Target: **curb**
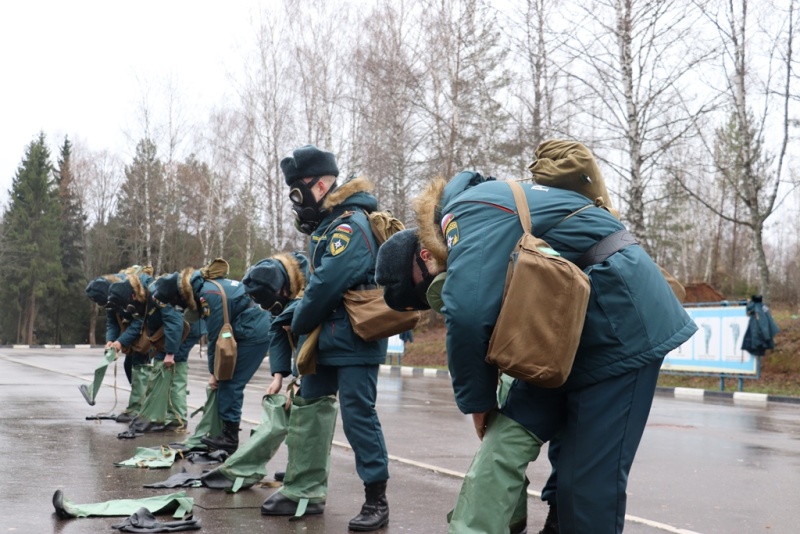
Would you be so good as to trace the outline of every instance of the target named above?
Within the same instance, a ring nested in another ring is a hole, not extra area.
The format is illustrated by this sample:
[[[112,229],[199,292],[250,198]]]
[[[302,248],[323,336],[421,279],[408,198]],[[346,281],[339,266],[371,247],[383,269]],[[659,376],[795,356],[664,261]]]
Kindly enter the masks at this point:
[[[663,387],[656,387],[657,393],[667,395],[672,394],[675,398],[695,400],[704,400],[706,397],[729,400],[738,404],[758,404],[763,405],[769,402],[792,404],[800,405],[800,397],[793,397],[760,393],[715,391],[696,388],[677,387],[673,388]]]

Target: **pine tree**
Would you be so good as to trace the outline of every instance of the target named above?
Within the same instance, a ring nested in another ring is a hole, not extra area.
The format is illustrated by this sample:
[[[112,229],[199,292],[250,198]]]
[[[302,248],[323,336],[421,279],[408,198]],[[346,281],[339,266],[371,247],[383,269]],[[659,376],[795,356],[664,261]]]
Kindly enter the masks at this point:
[[[4,213],[3,255],[1,292],[5,311],[2,322],[3,339],[29,344],[37,342],[37,315],[40,301],[49,294],[63,292],[64,288],[60,249],[60,209],[58,199],[58,190],[44,134],[40,134],[28,147],[12,184],[9,206]]]

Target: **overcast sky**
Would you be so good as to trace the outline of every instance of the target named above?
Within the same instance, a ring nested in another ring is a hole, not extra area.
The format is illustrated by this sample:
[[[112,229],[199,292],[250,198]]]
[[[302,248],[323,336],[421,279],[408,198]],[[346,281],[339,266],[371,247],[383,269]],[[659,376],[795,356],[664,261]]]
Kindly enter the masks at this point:
[[[204,116],[212,106],[222,101],[228,89],[230,70],[241,63],[240,49],[252,42],[251,15],[269,1],[241,0],[225,2],[202,0],[135,1],[101,0],[14,0],[0,3],[0,139],[0,204],[6,204],[10,187],[27,145],[43,130],[52,149],[54,164],[65,135],[81,141],[94,150],[127,151],[129,145],[123,132],[130,131],[136,120],[136,108],[146,87],[159,87],[168,79],[174,79],[184,103]]]

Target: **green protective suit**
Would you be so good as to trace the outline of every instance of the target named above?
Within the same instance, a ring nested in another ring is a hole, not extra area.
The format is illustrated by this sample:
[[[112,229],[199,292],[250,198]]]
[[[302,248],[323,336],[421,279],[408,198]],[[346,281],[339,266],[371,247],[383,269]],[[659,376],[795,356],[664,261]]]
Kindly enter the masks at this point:
[[[253,430],[249,439],[219,467],[203,476],[201,480],[205,486],[215,489],[223,489],[233,492],[250,487],[259,482],[266,474],[265,464],[274,456],[287,434],[287,428],[291,413],[284,408],[288,398],[282,394],[265,395],[262,401],[262,412],[261,423]]]
[[[491,532],[509,532],[509,525],[527,516],[527,490],[528,481],[525,475],[526,466],[538,457],[542,442],[535,437],[519,424],[497,412],[493,412],[490,416],[485,435],[466,476],[450,521],[448,534],[475,534]],[[515,503],[505,497],[509,495],[519,495]]]
[[[89,405],[94,406],[97,393],[101,386],[106,373],[107,368],[117,357],[116,351],[112,348],[109,348],[105,350],[103,358],[100,364],[96,369],[94,373],[94,378],[92,384],[88,385],[84,384],[79,386],[80,389],[84,397]]]
[[[308,503],[325,502],[327,495],[327,484],[330,467],[330,452],[338,410],[338,404],[334,396],[326,396],[308,400],[295,396],[292,404],[286,441],[288,449],[288,463],[284,480],[284,486],[278,491],[288,498],[298,503],[297,514],[302,516]],[[312,435],[316,439],[307,439]]]
[[[168,447],[163,447],[156,449],[142,447],[138,447],[135,456],[127,460],[113,464],[119,467],[128,467],[149,468],[153,469],[160,468],[169,468],[174,464],[176,451]]]
[[[124,412],[137,415],[140,413],[145,400],[152,367],[150,364],[143,364],[141,365],[133,365],[132,374],[131,388],[128,405]]]
[[[154,514],[172,513],[174,518],[181,518],[191,513],[193,506],[193,498],[186,496],[186,492],[182,491],[165,495],[155,496],[137,499],[120,499],[88,504],[76,504],[64,496],[62,490],[56,490],[52,500],[57,514],[61,519],[78,518],[97,516],[129,516],[137,512],[140,508],[145,507]]]
[[[207,397],[205,405],[191,414],[191,418],[199,411],[203,412],[202,418],[197,425],[193,434],[183,442],[170,444],[171,448],[184,452],[193,451],[205,451],[209,449],[200,439],[207,435],[217,435],[221,434],[223,426],[218,411],[218,399],[217,390],[206,387],[206,393]]]
[[[138,430],[145,431],[151,430],[151,425],[172,425],[185,428],[187,422],[186,383],[188,376],[188,368],[186,363],[176,363],[171,367],[166,367],[162,359],[153,362],[153,369],[148,386],[145,400],[135,423]],[[177,400],[181,394],[183,399]]]

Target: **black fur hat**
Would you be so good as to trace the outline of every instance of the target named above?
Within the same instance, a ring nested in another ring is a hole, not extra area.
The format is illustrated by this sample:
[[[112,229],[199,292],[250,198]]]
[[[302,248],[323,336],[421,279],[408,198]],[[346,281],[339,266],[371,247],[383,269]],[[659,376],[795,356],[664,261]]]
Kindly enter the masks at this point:
[[[289,291],[289,279],[281,263],[277,260],[269,260],[261,262],[250,269],[242,279],[242,283],[246,291],[256,303],[266,309],[272,306],[282,289]]]
[[[162,276],[155,280],[154,285],[153,298],[162,303],[173,305],[183,305],[183,299],[181,298],[179,286],[180,284],[180,275],[177,271],[170,274]]]
[[[308,144],[293,150],[293,155],[283,158],[280,163],[287,185],[291,185],[295,181],[302,178],[311,177],[326,176],[331,175],[338,178],[339,171],[337,166],[335,157],[333,153],[321,150],[314,145]]]
[[[113,283],[109,286],[107,303],[117,309],[123,310],[134,300],[133,296],[135,292],[133,286],[127,278],[121,281]]]
[[[111,281],[105,277],[99,277],[89,282],[89,283],[86,287],[85,291],[88,298],[95,303],[101,306],[105,306],[108,300],[108,294]]]
[[[384,299],[390,308],[400,311],[430,309],[428,303],[420,300],[414,292],[413,273],[414,256],[417,252],[419,245],[417,228],[403,230],[396,233],[380,246],[377,257],[376,272],[376,282],[384,288]]]

